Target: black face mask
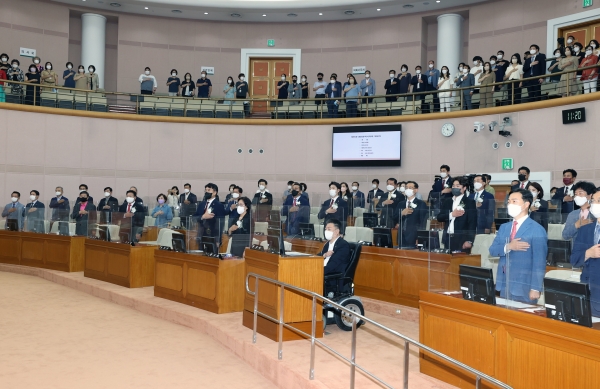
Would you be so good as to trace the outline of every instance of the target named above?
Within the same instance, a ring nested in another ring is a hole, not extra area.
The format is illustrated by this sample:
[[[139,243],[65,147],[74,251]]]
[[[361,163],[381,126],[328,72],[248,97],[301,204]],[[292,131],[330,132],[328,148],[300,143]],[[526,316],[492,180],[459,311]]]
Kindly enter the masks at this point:
[[[322,81],[323,79],[323,77],[318,77],[318,81]]]
[[[297,79],[293,79],[293,83],[296,84],[297,83]]]
[[[295,190],[294,191],[293,189],[291,193],[293,197],[296,197],[298,195],[299,191]]]
[[[523,174],[519,174],[518,176],[518,180],[521,181],[521,182],[526,180],[526,176]]]
[[[459,188],[452,188],[452,192],[453,196],[457,197],[458,195],[459,197],[462,193],[461,194],[461,189]]]
[[[86,198],[80,198],[80,202],[84,203],[88,201],[88,199]]]
[[[204,195],[204,199],[207,200],[211,199],[212,197],[212,193],[210,193],[206,192]]]

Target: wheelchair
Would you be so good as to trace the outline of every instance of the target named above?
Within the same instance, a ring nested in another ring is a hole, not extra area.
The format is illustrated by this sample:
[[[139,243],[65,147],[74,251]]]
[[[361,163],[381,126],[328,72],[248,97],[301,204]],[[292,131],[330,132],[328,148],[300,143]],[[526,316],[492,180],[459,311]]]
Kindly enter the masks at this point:
[[[354,296],[354,287],[353,280],[361,251],[362,245],[355,243],[350,243],[350,262],[344,273],[329,274],[324,277],[324,285],[325,297],[346,308],[361,315],[364,315],[364,308],[360,297]],[[324,330],[327,325],[335,323],[341,329],[345,331],[352,331],[352,315],[342,311],[328,303],[324,303],[323,308],[323,322]],[[362,320],[357,323],[357,328],[364,324]]]

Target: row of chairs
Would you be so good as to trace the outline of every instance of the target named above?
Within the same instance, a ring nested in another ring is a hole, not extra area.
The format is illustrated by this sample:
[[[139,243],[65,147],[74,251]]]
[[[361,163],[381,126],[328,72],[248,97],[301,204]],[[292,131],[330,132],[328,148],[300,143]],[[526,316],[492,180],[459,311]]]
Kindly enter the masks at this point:
[[[149,100],[145,97],[144,101],[139,103],[139,115],[146,115],[170,116],[183,117],[221,118],[228,118],[239,119],[244,118],[244,105],[240,103],[235,103],[231,105],[227,104],[220,104],[214,100],[189,100],[186,102],[180,99],[156,98]]]
[[[366,103],[357,105],[357,117],[392,116],[412,114],[419,112],[421,103],[420,101],[408,101],[386,102],[383,98],[382,101],[374,101],[368,104],[368,109]],[[321,105],[317,105],[312,102],[308,102],[290,105],[289,101],[283,101],[280,106],[272,108],[271,115],[271,119],[311,119],[328,117],[328,109],[326,104]],[[338,117],[348,117],[346,102],[341,102],[338,109]]]

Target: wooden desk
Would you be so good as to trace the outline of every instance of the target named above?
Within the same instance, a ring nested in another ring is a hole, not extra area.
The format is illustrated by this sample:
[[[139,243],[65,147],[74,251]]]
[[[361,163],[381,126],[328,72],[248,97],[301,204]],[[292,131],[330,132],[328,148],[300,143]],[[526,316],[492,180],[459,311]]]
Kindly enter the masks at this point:
[[[240,259],[234,260],[222,260],[201,255],[195,255],[162,250],[154,250],[155,264],[155,279],[154,296],[163,298],[182,303],[216,313],[242,312],[244,305],[245,286],[244,275],[244,260]]]
[[[322,258],[313,256],[301,257],[283,257],[273,254],[246,248],[244,256],[245,260],[244,281],[248,273],[254,273],[312,291],[322,295],[323,291],[324,267]],[[311,334],[312,306],[312,299],[286,290],[284,306],[284,322],[307,333]],[[259,296],[258,307],[259,311],[274,318],[279,319],[280,309],[280,289],[274,285],[263,281],[259,281]],[[259,316],[257,322],[257,332],[273,340],[278,342],[278,324],[263,318]],[[253,324],[254,297],[245,292],[243,319],[243,325],[252,329]],[[322,337],[323,333],[322,312],[322,305],[318,303],[316,316],[318,321],[316,325],[317,337]],[[284,328],[283,335],[283,341],[302,339],[300,335],[290,330]],[[251,277],[249,283],[250,290],[254,291],[255,279]]]
[[[311,240],[307,240],[294,238],[289,241],[292,243],[292,251],[311,254],[315,255],[319,253],[327,242],[325,241],[323,242]]]
[[[126,244],[116,243],[89,239],[85,239],[85,263],[84,276],[108,282],[130,288],[145,287],[154,285],[154,256],[155,246],[143,246],[145,245],[133,246]]]
[[[468,255],[464,254],[456,255],[433,253],[424,252],[416,250],[402,250],[376,247],[372,246],[363,246],[354,279],[356,295],[374,299],[419,308],[419,292],[429,290],[430,283],[440,286],[457,289],[458,277],[450,277],[451,274],[458,275],[458,265],[463,264],[479,266],[481,261],[480,255]],[[430,280],[430,270],[433,275]]]
[[[542,388],[547,389],[586,388],[600,388],[598,373],[600,369],[600,330],[589,328],[547,319],[536,315],[468,301],[458,298],[427,292],[421,292],[420,311],[420,342],[506,383],[516,389]],[[420,354],[420,371],[457,387],[473,389],[474,379],[448,363]],[[482,382],[482,389],[490,387]]]
[[[41,234],[25,232],[19,232],[0,230],[0,263],[14,264],[49,269],[70,272],[76,272],[83,271],[84,267],[84,237],[76,237],[48,234]]]
[[[160,228],[155,226],[149,226],[144,228],[140,241],[157,241]]]

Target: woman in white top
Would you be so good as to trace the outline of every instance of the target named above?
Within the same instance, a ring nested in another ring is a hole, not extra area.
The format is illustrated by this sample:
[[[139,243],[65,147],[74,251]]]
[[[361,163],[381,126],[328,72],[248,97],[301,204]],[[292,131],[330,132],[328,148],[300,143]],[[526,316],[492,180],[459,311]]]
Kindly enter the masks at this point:
[[[450,112],[451,102],[452,98],[452,83],[449,70],[447,66],[442,66],[440,74],[440,78],[438,82],[438,95],[440,102],[440,112]]]
[[[512,56],[504,77],[504,81],[517,80],[523,80],[523,68],[519,52],[512,55]],[[509,101],[513,102],[513,104],[519,104],[521,101],[521,96],[522,82],[517,82],[508,85],[508,89]]]
[[[167,203],[167,204],[172,210],[173,216],[178,218],[179,214],[179,190],[177,186],[173,186],[171,190],[168,190]]]

